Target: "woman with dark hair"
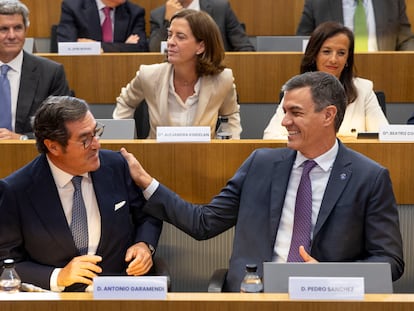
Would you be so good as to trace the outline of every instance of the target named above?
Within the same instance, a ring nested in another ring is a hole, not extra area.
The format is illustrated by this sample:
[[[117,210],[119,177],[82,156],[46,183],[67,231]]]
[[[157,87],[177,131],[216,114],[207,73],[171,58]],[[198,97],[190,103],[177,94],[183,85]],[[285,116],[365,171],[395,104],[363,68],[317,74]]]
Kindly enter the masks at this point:
[[[312,71],[322,71],[336,76],[341,82],[344,87],[347,97],[347,106],[344,119],[338,132],[338,136],[357,136],[358,132],[378,132],[380,126],[389,124],[378,102],[378,100],[373,90],[373,82],[356,76],[354,62],[354,35],[350,29],[337,22],[325,22],[317,27],[312,34],[310,38],[303,57],[300,68],[301,73]],[[281,124],[284,114],[282,107],[283,98],[275,114],[266,128],[264,132],[263,139],[286,139],[289,135],[286,129]]]
[[[122,119],[133,118],[135,110],[143,100],[147,101],[149,114],[150,130],[148,138],[156,138],[156,126],[210,126],[212,138],[215,134],[217,121],[219,116],[227,117],[233,138],[239,139],[241,131],[240,116],[232,70],[224,67],[224,49],[220,32],[215,22],[206,12],[184,9],[173,15],[168,32],[167,49],[167,62],[158,64],[142,65],[136,75],[128,85],[122,89],[117,101],[113,115],[114,119]]]

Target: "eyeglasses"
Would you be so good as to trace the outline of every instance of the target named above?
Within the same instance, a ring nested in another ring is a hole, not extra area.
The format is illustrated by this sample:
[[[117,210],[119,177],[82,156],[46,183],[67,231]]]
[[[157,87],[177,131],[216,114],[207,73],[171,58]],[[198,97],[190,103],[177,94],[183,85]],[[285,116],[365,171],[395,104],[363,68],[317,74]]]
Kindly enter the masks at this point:
[[[87,137],[83,140],[81,141],[82,145],[83,143],[84,149],[88,149],[92,143],[94,137],[95,138],[99,140],[102,135],[104,132],[105,125],[101,123],[98,122],[94,130],[94,134]]]

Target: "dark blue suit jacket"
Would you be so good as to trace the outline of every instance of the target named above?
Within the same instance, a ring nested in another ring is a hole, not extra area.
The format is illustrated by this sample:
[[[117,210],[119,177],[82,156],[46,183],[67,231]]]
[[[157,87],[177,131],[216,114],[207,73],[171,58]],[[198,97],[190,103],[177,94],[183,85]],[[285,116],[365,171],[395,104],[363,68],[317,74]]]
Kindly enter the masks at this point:
[[[98,41],[102,41],[102,33],[98,9],[95,0],[64,0],[62,3],[61,16],[57,29],[57,42],[76,42],[78,38],[86,38]],[[135,4],[126,1],[125,3],[118,6],[115,10],[114,33],[114,44],[104,43],[102,48],[106,51],[148,51],[148,47],[145,29],[145,9]],[[140,38],[138,44],[126,44],[124,43],[131,34],[137,34]]]
[[[44,100],[51,95],[70,95],[70,90],[66,78],[63,66],[51,60],[23,52],[23,59],[21,75],[17,104],[15,127],[15,132],[21,134],[25,134],[29,136],[33,136],[32,132],[31,119]]]
[[[262,277],[262,262],[272,261],[273,251],[291,171],[297,152],[286,148],[278,149],[259,149],[253,152],[218,195],[208,204],[203,206],[194,205],[184,201],[177,195],[165,187],[161,185],[147,203],[143,210],[176,226],[193,237],[200,240],[211,238],[235,226],[233,249],[225,286],[226,291],[240,292],[240,284],[245,272],[245,265],[249,263],[257,264],[259,273]],[[311,256],[320,261],[327,262],[348,261],[390,262],[394,281],[402,275],[404,268],[402,245],[397,208],[388,170],[366,157],[347,148],[340,143],[337,157],[334,163],[321,206],[313,234]]]
[[[74,244],[70,229],[66,220],[58,193],[45,155],[40,155],[27,165],[9,176],[0,182],[0,260],[7,258],[13,258],[17,263],[17,271],[23,282],[31,283],[44,288],[49,288],[51,274],[55,268],[64,267],[73,257],[80,256]],[[141,190],[132,182],[127,164],[119,153],[105,150],[100,150],[101,167],[91,175],[101,217],[101,237],[96,254],[102,256],[103,260],[99,264],[103,270],[102,275],[124,274],[127,266],[124,259],[127,248],[136,242],[143,241],[156,247],[162,227],[162,222],[142,212],[142,207],[145,201]],[[81,290],[86,287],[76,284],[65,290],[72,291]],[[125,200],[125,205],[117,210],[113,209],[116,204]]]
[[[225,51],[254,51],[254,47],[251,43],[246,33],[227,0],[200,0],[200,9],[208,13],[214,20],[219,28],[222,35]],[[160,52],[160,45],[161,41],[166,40],[169,23],[164,20],[165,14],[165,5],[164,5],[151,11],[150,19],[151,31],[149,43],[150,52]]]

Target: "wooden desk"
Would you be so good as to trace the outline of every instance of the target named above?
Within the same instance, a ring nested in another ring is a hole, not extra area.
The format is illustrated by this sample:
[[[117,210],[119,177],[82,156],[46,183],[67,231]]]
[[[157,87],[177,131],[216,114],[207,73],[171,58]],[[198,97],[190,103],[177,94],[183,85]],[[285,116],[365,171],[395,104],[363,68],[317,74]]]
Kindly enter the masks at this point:
[[[123,146],[136,155],[147,171],[161,182],[174,190],[184,198],[195,203],[202,203],[209,202],[213,196],[219,192],[229,178],[233,176],[236,170],[254,149],[265,147],[284,147],[286,143],[277,141],[263,140],[215,141],[208,143],[157,143],[152,140],[101,140],[102,148],[114,150],[118,150]],[[398,204],[414,204],[414,192],[412,188],[414,181],[414,168],[412,160],[414,152],[414,143],[380,143],[375,140],[367,140],[357,141],[353,140],[345,143],[349,147],[370,157],[389,169]],[[0,141],[0,177],[4,177],[30,161],[38,154],[33,141]]]
[[[159,53],[111,53],[95,56],[63,56],[55,54],[39,54],[63,64],[66,72],[70,87],[75,90],[76,96],[84,99],[91,103],[114,103],[122,88],[135,76],[136,72],[141,64],[150,64],[164,61],[164,56]],[[302,57],[302,53],[260,52],[227,52],[225,62],[233,71],[240,103],[274,103],[278,102],[280,88],[288,79],[299,73],[300,62]],[[414,89],[411,84],[414,79],[414,52],[378,52],[356,54],[355,59],[358,69],[359,76],[372,80],[375,89],[385,91],[387,103],[414,103]]]
[[[39,293],[19,293],[17,294],[0,294],[0,310],[5,311],[54,311],[58,310],[73,311],[118,311],[122,310],[171,311],[265,311],[349,311],[412,311],[414,307],[414,295],[406,294],[368,294],[363,301],[311,301],[289,300],[288,294],[251,294],[229,293],[169,293],[166,300],[161,301],[145,300],[94,300],[91,293],[78,293],[47,294]]]

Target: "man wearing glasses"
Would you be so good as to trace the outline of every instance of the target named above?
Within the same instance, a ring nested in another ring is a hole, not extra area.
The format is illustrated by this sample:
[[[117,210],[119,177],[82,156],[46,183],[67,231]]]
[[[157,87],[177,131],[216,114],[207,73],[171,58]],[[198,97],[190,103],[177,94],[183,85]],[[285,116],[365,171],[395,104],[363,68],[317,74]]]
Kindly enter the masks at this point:
[[[93,277],[100,275],[142,275],[148,273],[153,265],[152,257],[162,229],[162,222],[143,213],[141,209],[145,201],[143,194],[131,179],[127,164],[120,153],[101,149],[99,139],[105,128],[96,122],[85,101],[70,96],[55,96],[47,98],[35,115],[34,128],[37,148],[41,154],[26,166],[0,181],[0,261],[12,257],[16,262],[16,269],[23,282],[30,283],[40,287],[54,291],[82,291],[92,284]]]

